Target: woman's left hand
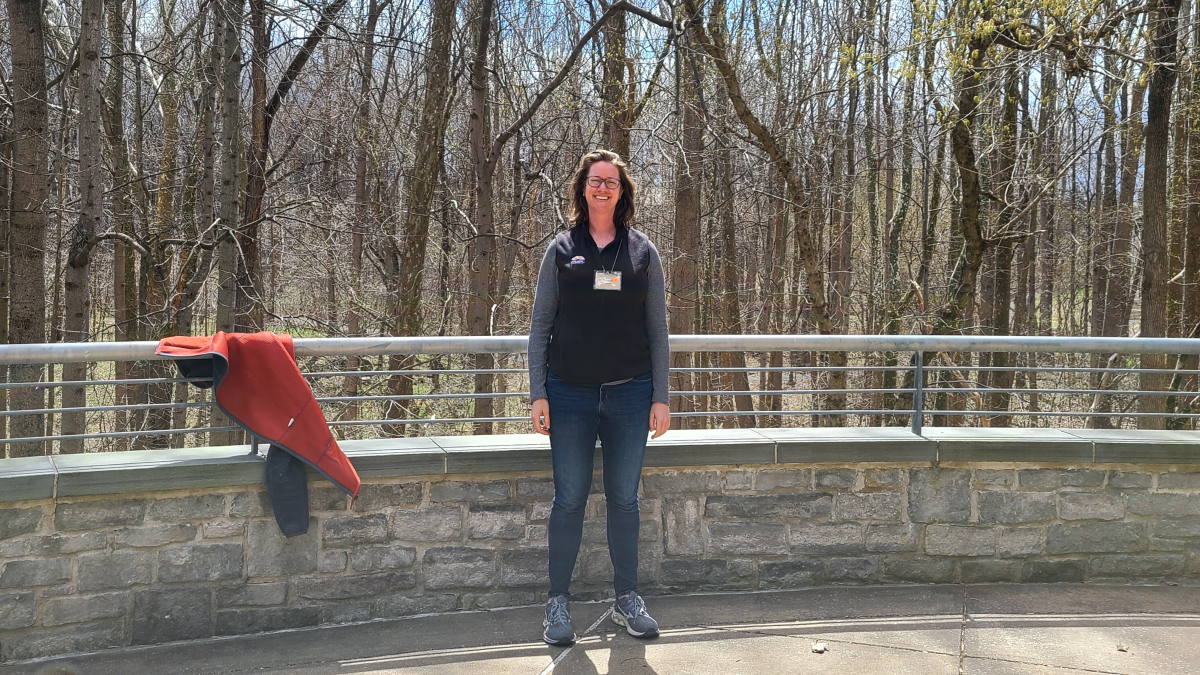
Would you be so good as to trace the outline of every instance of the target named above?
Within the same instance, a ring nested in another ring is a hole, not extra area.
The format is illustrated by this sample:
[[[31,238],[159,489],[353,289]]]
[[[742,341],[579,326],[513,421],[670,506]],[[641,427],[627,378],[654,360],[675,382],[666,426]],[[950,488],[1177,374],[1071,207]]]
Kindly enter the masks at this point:
[[[649,419],[649,429],[654,432],[651,438],[657,438],[665,433],[669,429],[670,423],[670,410],[668,405],[658,402],[654,402],[651,407]]]

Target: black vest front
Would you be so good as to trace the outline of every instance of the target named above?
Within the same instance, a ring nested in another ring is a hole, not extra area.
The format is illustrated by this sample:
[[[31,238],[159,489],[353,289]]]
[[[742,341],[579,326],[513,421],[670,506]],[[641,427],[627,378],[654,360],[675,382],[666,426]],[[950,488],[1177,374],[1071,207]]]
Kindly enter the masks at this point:
[[[597,247],[586,226],[575,227],[557,237],[555,247],[558,287],[558,305],[549,346],[548,363],[550,370],[563,381],[573,384],[596,385],[626,379],[651,372],[650,350],[645,321],[645,303],[649,283],[648,268],[648,239],[641,233],[619,225],[615,239],[601,251]],[[620,291],[594,289],[596,271],[617,271],[621,273]]]

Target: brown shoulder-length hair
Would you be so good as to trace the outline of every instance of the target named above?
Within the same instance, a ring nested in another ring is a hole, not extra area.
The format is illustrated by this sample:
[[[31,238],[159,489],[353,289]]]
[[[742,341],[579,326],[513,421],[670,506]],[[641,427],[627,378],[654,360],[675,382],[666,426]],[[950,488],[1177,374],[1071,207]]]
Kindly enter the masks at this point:
[[[591,166],[598,162],[609,162],[618,168],[621,191],[614,213],[614,224],[619,225],[627,225],[632,221],[635,214],[634,204],[636,188],[629,175],[627,163],[616,153],[602,149],[598,149],[583,156],[570,182],[569,193],[570,202],[569,219],[573,226],[588,225],[588,208],[585,196],[586,182]]]

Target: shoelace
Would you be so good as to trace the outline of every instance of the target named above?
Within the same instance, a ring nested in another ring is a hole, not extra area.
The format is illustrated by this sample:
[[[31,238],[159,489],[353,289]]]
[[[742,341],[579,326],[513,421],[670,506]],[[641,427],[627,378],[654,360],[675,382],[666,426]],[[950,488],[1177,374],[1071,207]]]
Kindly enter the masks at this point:
[[[564,623],[569,622],[569,610],[566,602],[551,601],[548,605],[547,614],[550,623]]]
[[[622,611],[629,616],[635,617],[644,615],[648,616],[648,612],[645,608],[644,602],[640,596],[634,595],[619,598],[618,602],[621,606]]]

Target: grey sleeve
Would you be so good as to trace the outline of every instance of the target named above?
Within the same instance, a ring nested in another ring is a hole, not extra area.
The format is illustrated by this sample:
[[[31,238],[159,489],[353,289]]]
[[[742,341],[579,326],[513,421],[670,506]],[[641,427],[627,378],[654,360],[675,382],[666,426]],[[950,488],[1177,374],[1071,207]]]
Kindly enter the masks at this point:
[[[539,271],[529,333],[528,360],[531,402],[547,397],[545,384],[548,370],[547,359],[548,348],[558,303],[558,285],[555,250],[555,242],[553,239],[543,259]]]
[[[665,288],[665,276],[658,251],[651,242],[649,249],[648,271],[649,282],[645,305],[645,323],[649,341],[653,382],[653,401],[669,405],[669,366],[670,362],[669,335]]]

